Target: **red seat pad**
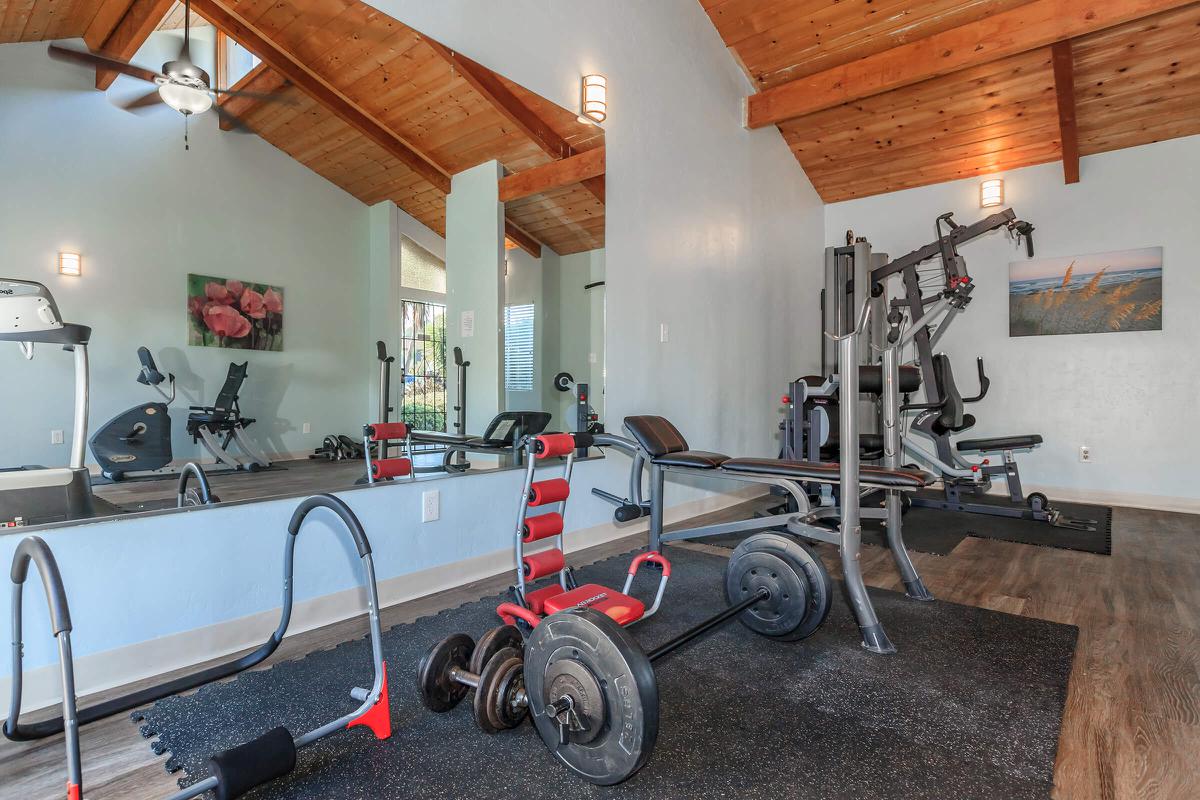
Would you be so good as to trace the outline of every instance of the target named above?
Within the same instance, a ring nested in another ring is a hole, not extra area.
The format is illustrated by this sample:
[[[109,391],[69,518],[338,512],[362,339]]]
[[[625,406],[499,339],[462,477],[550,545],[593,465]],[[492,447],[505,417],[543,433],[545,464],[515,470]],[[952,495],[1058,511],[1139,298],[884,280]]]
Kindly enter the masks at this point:
[[[641,601],[617,591],[597,584],[585,584],[573,590],[545,599],[543,605],[546,614],[550,614],[586,603],[586,607],[602,612],[622,626],[635,622],[644,615],[645,607]]]
[[[545,600],[564,593],[562,587],[556,582],[539,589],[528,592],[525,596],[525,605],[536,614],[540,616],[546,613],[544,606]]]

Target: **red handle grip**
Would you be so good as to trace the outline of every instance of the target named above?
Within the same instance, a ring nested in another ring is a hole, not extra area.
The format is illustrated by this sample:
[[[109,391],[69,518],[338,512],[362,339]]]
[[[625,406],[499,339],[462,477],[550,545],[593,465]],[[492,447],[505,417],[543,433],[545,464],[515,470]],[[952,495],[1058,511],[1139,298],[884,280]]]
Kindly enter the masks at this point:
[[[412,471],[412,465],[408,458],[393,458],[376,460],[372,462],[372,477],[377,480],[388,478],[408,476]]]
[[[536,627],[541,620],[541,618],[533,612],[514,603],[504,603],[496,608],[497,613],[506,624],[515,625],[517,620],[520,619],[526,622],[532,627]]]
[[[671,570],[671,565],[668,559],[664,556],[657,552],[651,551],[636,556],[632,561],[628,570],[628,575],[634,575],[643,563],[648,562],[654,562],[663,566],[663,577],[669,577]]]
[[[530,506],[539,506],[566,500],[570,493],[570,484],[565,478],[555,478],[533,483],[531,486],[528,501]]]
[[[370,439],[375,442],[407,438],[409,427],[405,422],[392,422],[390,423],[376,423],[367,426],[367,434]]]
[[[540,459],[566,455],[576,448],[575,438],[569,433],[562,434],[544,434],[536,437],[535,456]]]
[[[542,514],[534,517],[528,517],[525,521],[523,540],[526,544],[562,534],[564,527],[564,521],[562,515],[555,512]]]
[[[547,575],[559,572],[565,567],[565,558],[563,552],[557,549],[549,549],[523,557],[523,569],[528,580],[536,580]]]

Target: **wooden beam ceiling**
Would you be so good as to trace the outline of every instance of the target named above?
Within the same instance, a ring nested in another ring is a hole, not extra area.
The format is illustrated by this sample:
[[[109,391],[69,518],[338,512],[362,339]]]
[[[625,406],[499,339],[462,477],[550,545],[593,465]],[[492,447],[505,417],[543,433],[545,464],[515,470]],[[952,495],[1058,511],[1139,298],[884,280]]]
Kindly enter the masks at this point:
[[[1074,68],[1071,42],[1068,40],[1055,43],[1052,47],[1052,61],[1065,184],[1079,183],[1080,173],[1080,155],[1076,122]]]
[[[1024,5],[767,89],[746,99],[745,116],[746,127],[760,128],[1018,54],[1129,22],[1155,13],[1188,5],[1196,0],[1034,0]]]
[[[426,38],[426,43],[455,70],[499,112],[554,159],[568,158],[576,152],[569,143],[535,113],[521,102],[495,74],[467,57],[448,48],[432,39]],[[605,183],[601,176],[590,176],[582,181],[584,185],[601,203],[605,202]]]
[[[93,49],[112,57],[127,61],[131,60],[170,9],[175,0],[132,0],[126,7],[123,14],[103,39],[103,43],[96,47],[86,41],[88,33],[85,33],[85,42]],[[97,69],[95,85],[98,90],[104,91],[115,81],[119,73]],[[101,29],[93,31],[89,28],[95,42]],[[110,4],[106,2],[100,10],[104,11]]]
[[[534,258],[541,258],[541,244],[528,233],[510,220],[505,219],[505,237],[530,254]]]
[[[194,0],[193,6],[218,28],[255,54],[265,63],[364,136],[373,141],[445,194],[450,192],[450,176],[428,157],[414,148],[393,130],[376,119],[287,50],[283,48],[239,14],[234,3],[229,0]]]
[[[603,175],[605,171],[605,147],[600,147],[563,159],[516,173],[502,178],[500,182],[500,201],[506,203],[576,183],[582,183],[591,178]]]

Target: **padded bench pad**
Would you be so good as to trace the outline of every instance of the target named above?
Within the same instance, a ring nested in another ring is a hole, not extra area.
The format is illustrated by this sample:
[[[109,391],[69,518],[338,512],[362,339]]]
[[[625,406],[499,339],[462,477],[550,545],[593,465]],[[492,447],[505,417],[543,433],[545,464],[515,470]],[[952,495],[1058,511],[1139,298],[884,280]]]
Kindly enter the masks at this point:
[[[577,606],[587,602],[587,607],[605,614],[622,626],[635,622],[644,615],[645,607],[641,601],[617,591],[597,584],[585,584],[573,590],[555,595],[544,600],[543,607],[546,614],[550,614]]]
[[[1027,434],[1014,436],[974,439],[958,441],[955,446],[961,452],[984,452],[1014,449],[1022,449],[1031,448],[1044,442],[1042,436],[1037,434]]]
[[[713,469],[720,466],[731,458],[727,455],[706,451],[692,451],[691,450],[670,453],[651,459],[652,463],[665,466],[675,466],[704,469]]]
[[[841,467],[836,463],[823,463],[760,458],[729,459],[721,466],[721,470],[736,473],[755,473],[801,480],[838,481]],[[904,489],[918,489],[931,485],[936,480],[933,475],[924,471],[908,469],[890,469],[862,465],[859,472],[861,481],[865,484],[887,488]]]

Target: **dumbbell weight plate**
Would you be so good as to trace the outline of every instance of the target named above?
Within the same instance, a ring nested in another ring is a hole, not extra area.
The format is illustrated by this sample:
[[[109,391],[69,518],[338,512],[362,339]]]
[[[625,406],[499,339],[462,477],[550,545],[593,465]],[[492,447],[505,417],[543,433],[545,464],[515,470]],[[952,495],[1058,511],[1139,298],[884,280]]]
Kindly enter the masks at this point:
[[[726,592],[729,603],[740,602],[762,587],[767,588],[772,597],[749,608],[738,617],[741,622],[756,633],[781,640],[795,640],[807,637],[817,630],[825,620],[832,603],[832,584],[822,562],[806,545],[794,538],[775,533],[761,533],[747,538],[734,550],[726,569]]]
[[[530,713],[540,736],[558,760],[585,780],[598,785],[614,785],[635,774],[649,759],[657,737],[659,710],[656,679],[648,658],[631,635],[607,616],[588,608],[552,614],[535,627],[526,644],[524,677]],[[560,718],[548,715],[547,707],[565,695],[574,703],[574,712]],[[560,722],[567,723],[567,741],[562,744]]]
[[[432,646],[421,659],[418,667],[417,688],[423,703],[430,711],[445,712],[453,708],[469,693],[470,687],[453,679],[450,674],[451,667],[467,670],[475,644],[469,635],[459,633],[446,638]]]
[[[501,685],[506,673],[512,671],[509,662],[514,661],[521,663],[521,652],[514,648],[505,648],[494,654],[479,673],[479,683],[473,699],[473,712],[477,725],[486,733],[493,734],[516,725],[507,725],[494,710],[500,701]]]
[[[523,650],[524,641],[519,629],[511,625],[502,625],[485,633],[479,640],[471,657],[469,669],[476,674],[481,674],[485,666],[497,652],[508,648],[514,648],[519,651]]]
[[[524,658],[518,655],[506,659],[498,671],[494,700],[488,706],[489,719],[496,726],[502,729],[510,729],[519,726],[528,715],[528,701],[525,693],[524,674]]]

